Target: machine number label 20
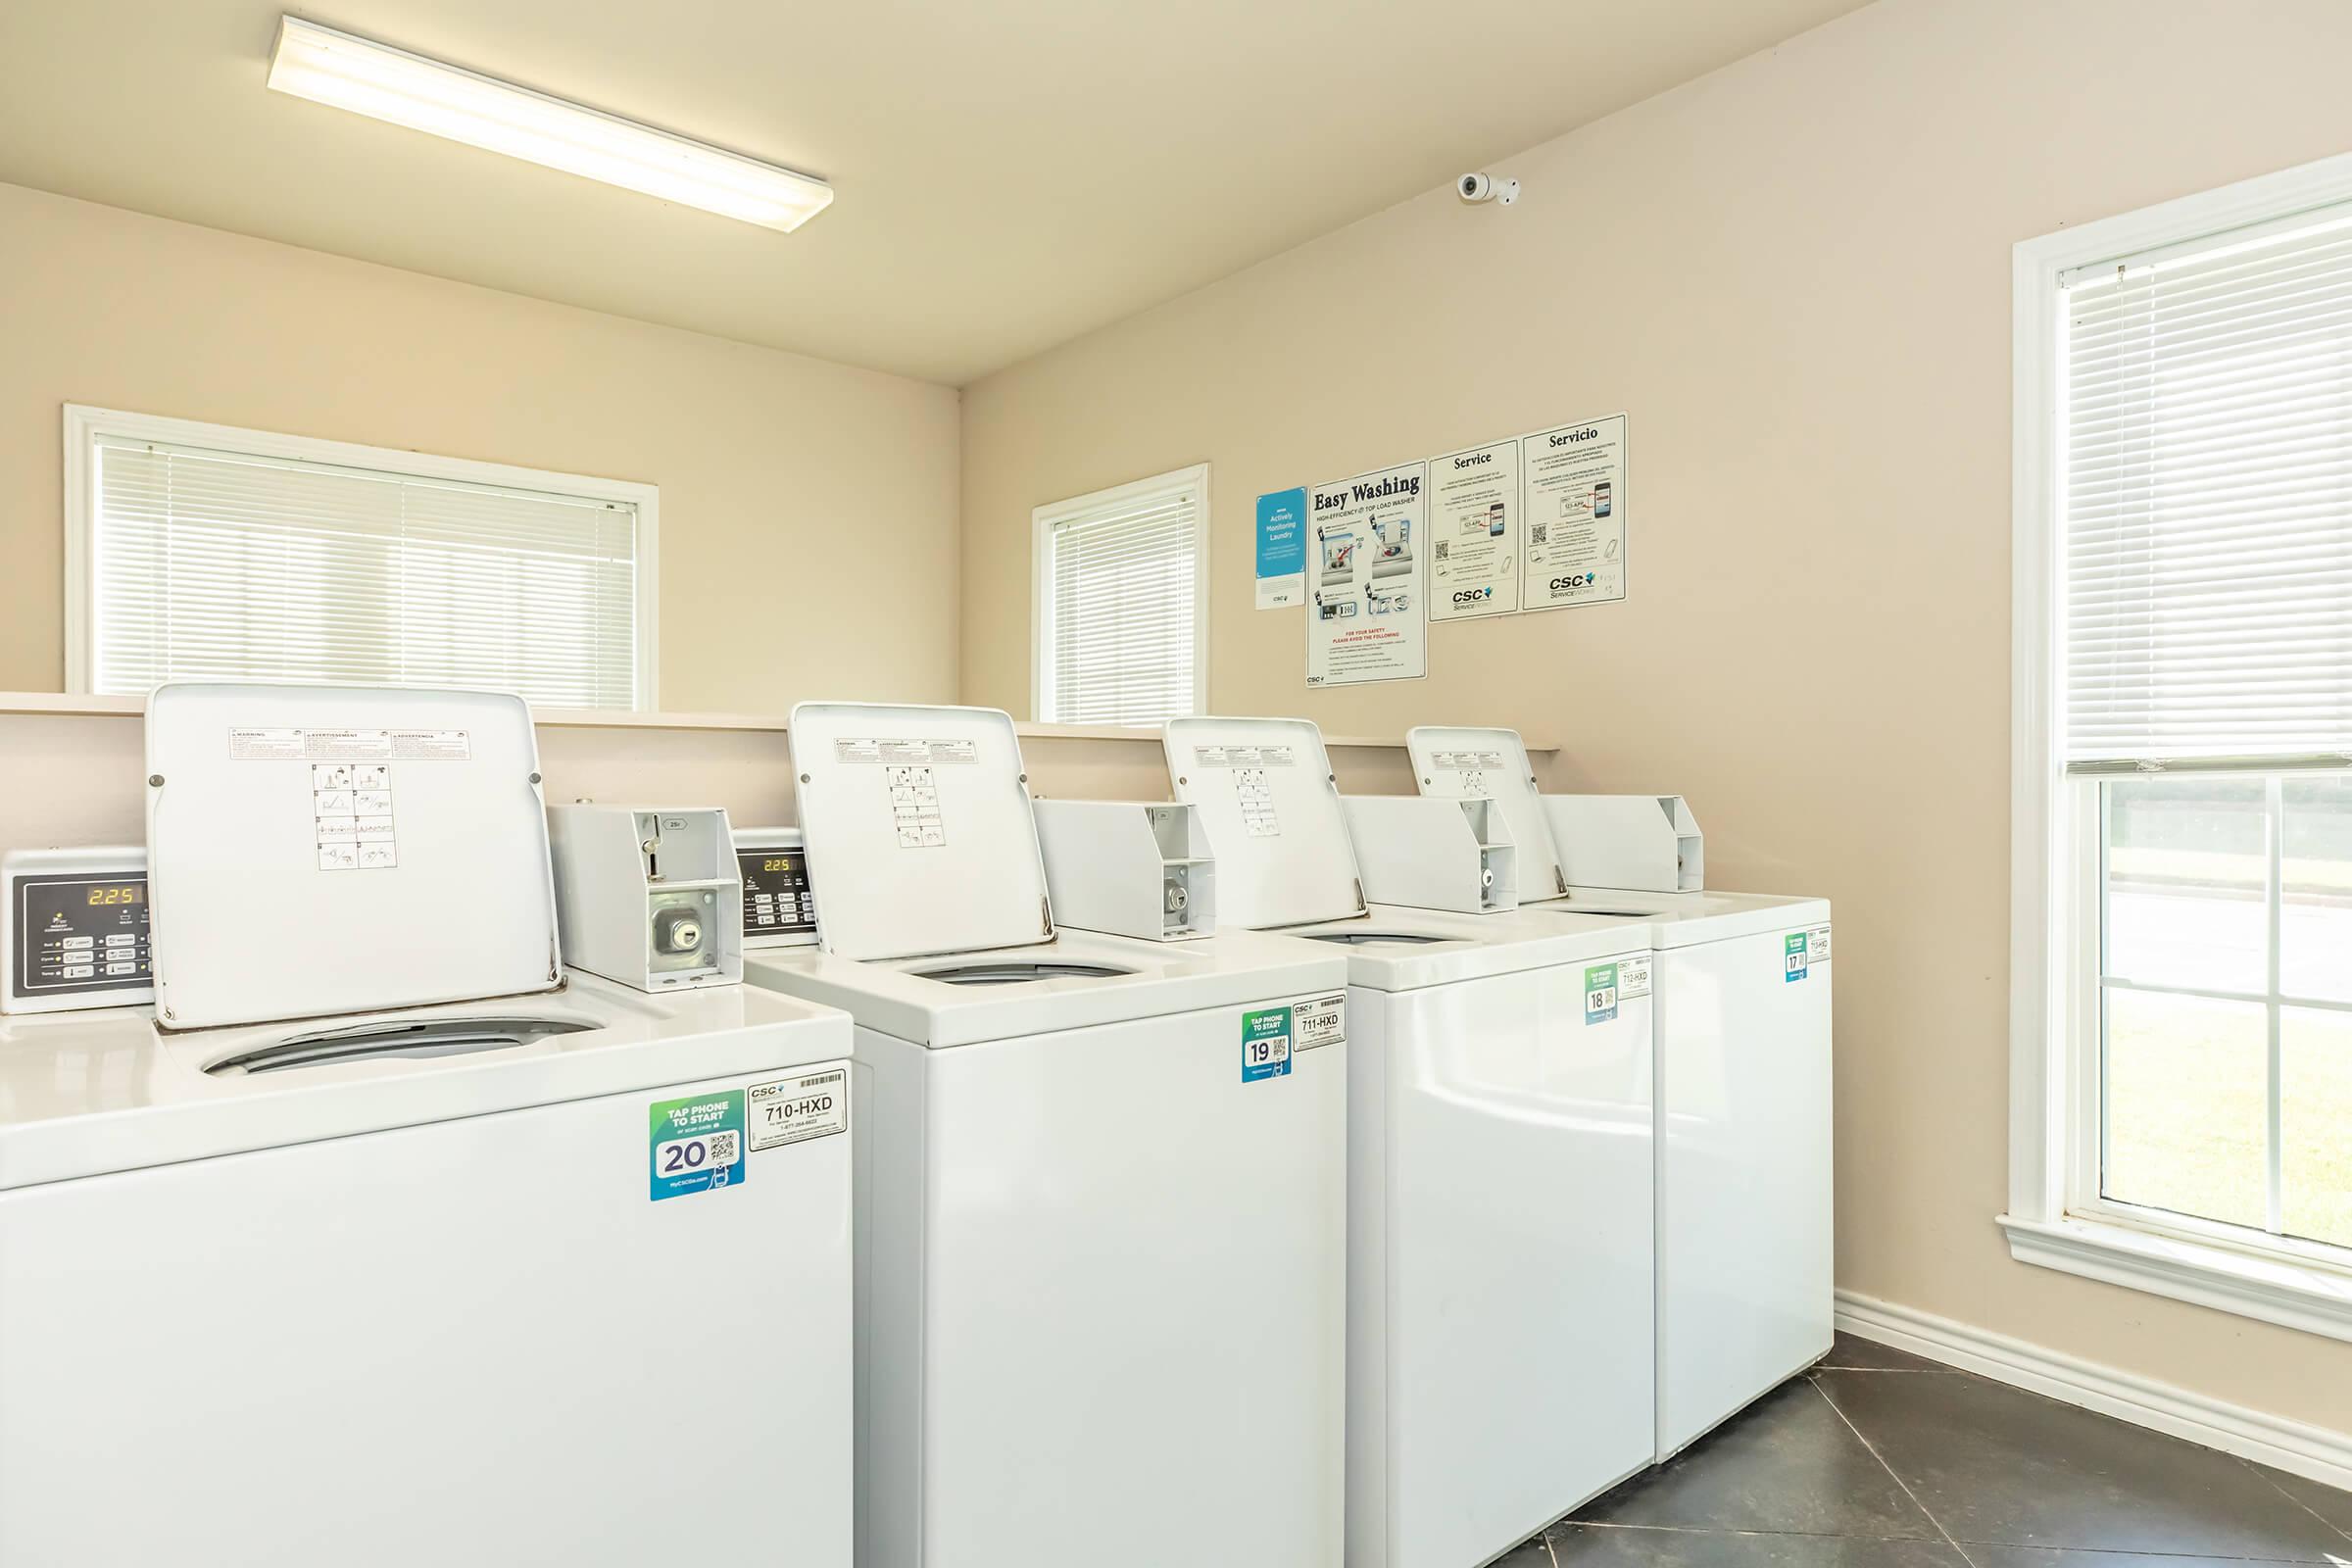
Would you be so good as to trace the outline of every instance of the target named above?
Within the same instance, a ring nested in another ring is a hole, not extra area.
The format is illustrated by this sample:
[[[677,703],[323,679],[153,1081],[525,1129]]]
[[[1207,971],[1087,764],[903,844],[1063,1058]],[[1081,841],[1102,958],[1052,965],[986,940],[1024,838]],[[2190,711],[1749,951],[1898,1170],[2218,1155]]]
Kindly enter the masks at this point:
[[[649,1108],[650,1199],[658,1200],[742,1184],[748,1173],[745,1157],[746,1099],[742,1089],[654,1103]]]

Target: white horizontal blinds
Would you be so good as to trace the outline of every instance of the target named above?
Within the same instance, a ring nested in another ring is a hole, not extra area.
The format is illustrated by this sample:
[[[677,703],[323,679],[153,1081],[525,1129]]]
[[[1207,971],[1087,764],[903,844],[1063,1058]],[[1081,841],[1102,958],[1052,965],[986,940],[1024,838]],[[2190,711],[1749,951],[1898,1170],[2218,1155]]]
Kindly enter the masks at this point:
[[[1049,516],[1050,585],[1046,690],[1048,722],[1141,725],[1196,712],[1195,670],[1197,533],[1201,497],[1190,478]]]
[[[2321,757],[2352,750],[2352,209],[2339,208],[2079,271],[2064,281],[2064,738],[2068,764],[2085,771],[2127,760]]]
[[[637,705],[636,509],[631,505],[99,435],[94,456],[92,685],[97,692],[142,693],[164,678],[263,678],[363,683],[455,684],[517,690],[538,706],[627,709]]]

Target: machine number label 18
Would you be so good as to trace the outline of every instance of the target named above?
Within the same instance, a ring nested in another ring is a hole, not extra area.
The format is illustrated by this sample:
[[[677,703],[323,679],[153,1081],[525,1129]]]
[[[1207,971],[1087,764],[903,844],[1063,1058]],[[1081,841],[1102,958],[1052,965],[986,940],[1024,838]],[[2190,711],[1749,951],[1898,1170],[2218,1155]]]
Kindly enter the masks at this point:
[[[650,1199],[658,1200],[742,1184],[748,1173],[745,1157],[746,1097],[742,1089],[655,1103],[649,1107]]]
[[[1589,1025],[1611,1021],[1618,1016],[1620,995],[1618,963],[1611,963],[1587,966],[1584,972],[1585,1002],[1585,1023]]]

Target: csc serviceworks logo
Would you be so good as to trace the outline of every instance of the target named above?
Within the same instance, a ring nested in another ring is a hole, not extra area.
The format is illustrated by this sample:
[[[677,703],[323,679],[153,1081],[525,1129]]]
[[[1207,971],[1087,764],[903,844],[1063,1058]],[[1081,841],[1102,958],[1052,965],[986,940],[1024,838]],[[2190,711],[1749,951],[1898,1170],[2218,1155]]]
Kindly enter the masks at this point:
[[[1478,604],[1493,599],[1494,588],[1490,585],[1481,588],[1457,591],[1452,594],[1452,602],[1458,606]]]

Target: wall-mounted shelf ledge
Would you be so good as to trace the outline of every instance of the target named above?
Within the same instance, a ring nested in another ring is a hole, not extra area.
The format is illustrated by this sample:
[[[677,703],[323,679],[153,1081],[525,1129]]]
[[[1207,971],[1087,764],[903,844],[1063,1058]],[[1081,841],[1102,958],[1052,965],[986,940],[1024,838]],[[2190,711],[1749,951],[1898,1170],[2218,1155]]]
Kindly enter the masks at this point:
[[[785,715],[556,709],[534,710],[535,722],[550,727],[762,732],[783,732],[787,726]],[[0,714],[40,714],[74,716],[139,716],[145,709],[140,697],[0,691]],[[1019,723],[1016,730],[1024,738],[1158,743],[1158,730],[1147,727]],[[1328,748],[1401,748],[1402,737],[1324,736]],[[1529,740],[1526,747],[1532,755],[1557,752],[1557,746]]]

